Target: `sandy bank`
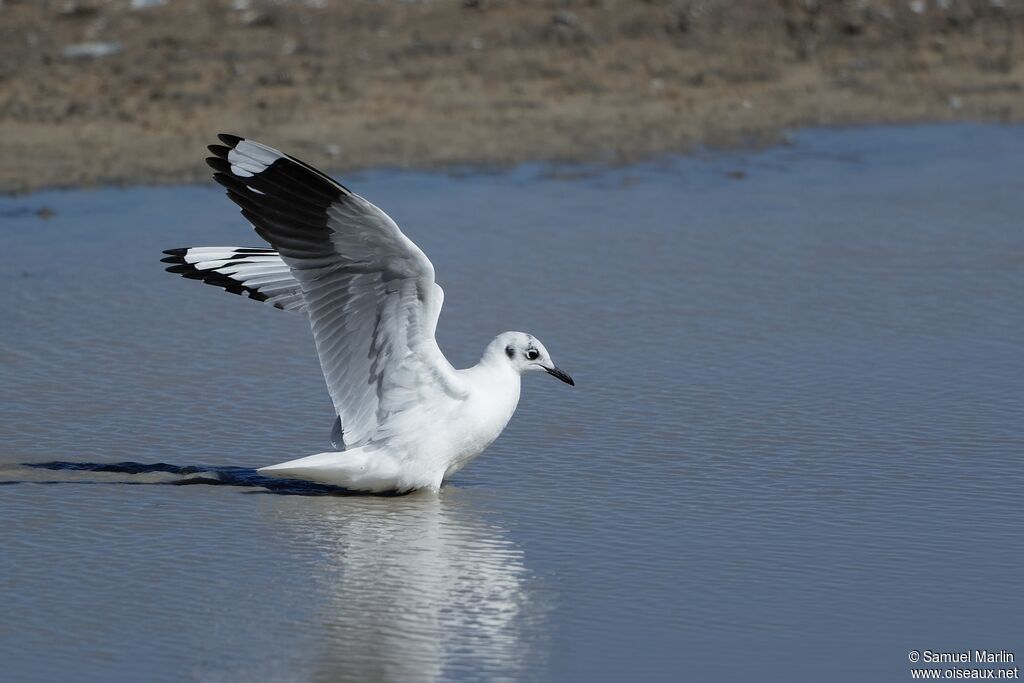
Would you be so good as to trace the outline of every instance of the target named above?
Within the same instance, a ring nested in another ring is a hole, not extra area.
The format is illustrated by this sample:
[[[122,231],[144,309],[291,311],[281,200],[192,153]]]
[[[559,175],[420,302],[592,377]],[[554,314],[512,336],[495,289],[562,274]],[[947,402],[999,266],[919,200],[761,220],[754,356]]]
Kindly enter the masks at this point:
[[[763,0],[749,2],[597,0],[590,2],[543,1],[385,2],[170,0],[164,4],[124,0],[4,1],[0,11],[0,192],[101,183],[179,182],[205,178],[204,147],[222,129],[258,138],[337,171],[385,165],[505,164],[528,160],[626,161],[658,153],[684,151],[695,144],[726,145],[771,141],[786,127],[883,122],[974,120],[1020,121],[1024,116],[1024,3],[946,0],[834,2]]]

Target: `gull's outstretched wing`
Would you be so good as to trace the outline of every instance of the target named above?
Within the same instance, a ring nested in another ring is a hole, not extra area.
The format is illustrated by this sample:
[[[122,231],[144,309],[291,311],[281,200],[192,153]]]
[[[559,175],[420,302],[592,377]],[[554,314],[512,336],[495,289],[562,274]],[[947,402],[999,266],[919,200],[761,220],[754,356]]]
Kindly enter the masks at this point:
[[[278,253],[300,285],[328,389],[344,430],[344,441],[349,448],[370,442],[379,426],[395,415],[422,402],[465,399],[465,387],[436,344],[434,334],[443,299],[442,289],[434,283],[434,270],[429,260],[382,210],[310,166],[260,143],[229,135],[218,136],[224,144],[209,146],[213,156],[206,160],[215,171],[214,176],[256,230]]]
[[[165,250],[166,257],[161,261],[172,264],[165,269],[189,279],[200,280],[234,294],[245,295],[252,299],[265,302],[280,309],[301,314],[305,313],[305,304],[299,284],[292,275],[289,267],[273,249],[241,247],[190,247]]]

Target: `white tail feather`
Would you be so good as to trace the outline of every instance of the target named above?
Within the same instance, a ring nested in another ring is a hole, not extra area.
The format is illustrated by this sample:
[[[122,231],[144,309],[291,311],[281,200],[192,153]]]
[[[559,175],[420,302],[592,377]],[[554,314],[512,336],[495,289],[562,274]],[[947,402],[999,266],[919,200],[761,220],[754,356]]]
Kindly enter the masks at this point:
[[[391,456],[382,451],[359,448],[343,452],[333,451],[316,454],[258,469],[258,473],[269,476],[306,480],[343,487],[351,490],[376,492],[409,490],[418,486],[402,481],[401,469]]]

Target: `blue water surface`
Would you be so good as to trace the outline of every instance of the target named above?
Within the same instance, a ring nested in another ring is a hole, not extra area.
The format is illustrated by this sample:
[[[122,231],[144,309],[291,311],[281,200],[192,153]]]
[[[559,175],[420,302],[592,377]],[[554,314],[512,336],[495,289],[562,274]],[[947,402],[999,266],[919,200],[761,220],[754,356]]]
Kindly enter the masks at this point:
[[[507,172],[367,172],[343,180],[387,210],[432,260],[447,297],[437,332],[442,349],[459,368],[474,363],[491,337],[506,329],[533,332],[577,382],[575,390],[545,376],[528,376],[518,412],[502,437],[440,493],[372,499],[268,490],[246,478],[253,468],[327,449],[333,416],[307,325],[301,318],[162,272],[161,250],[188,245],[260,245],[260,241],[217,186],[53,191],[0,200],[0,483],[0,660],[5,678],[18,681],[653,680],[908,681],[910,650],[1024,650],[1024,128],[959,125],[806,132],[786,146],[758,152],[708,153],[616,169],[528,166]],[[23,466],[50,462],[171,464],[169,471],[75,470]],[[172,485],[190,477],[227,485]]]

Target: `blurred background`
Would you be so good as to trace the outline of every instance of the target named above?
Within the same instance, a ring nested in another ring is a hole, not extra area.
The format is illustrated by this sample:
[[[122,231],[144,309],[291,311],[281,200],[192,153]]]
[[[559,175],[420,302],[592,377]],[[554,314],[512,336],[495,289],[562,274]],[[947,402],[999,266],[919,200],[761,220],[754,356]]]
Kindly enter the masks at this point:
[[[0,191],[17,192],[52,186],[192,181],[207,177],[202,154],[214,131],[228,130],[262,139],[336,171],[383,166],[426,167],[464,163],[506,164],[528,160],[632,161],[655,153],[685,151],[695,145],[716,146],[780,141],[780,132],[794,126],[959,120],[1018,121],[1024,116],[1023,3],[1018,0],[531,0],[342,1],[322,0],[0,0]]]

